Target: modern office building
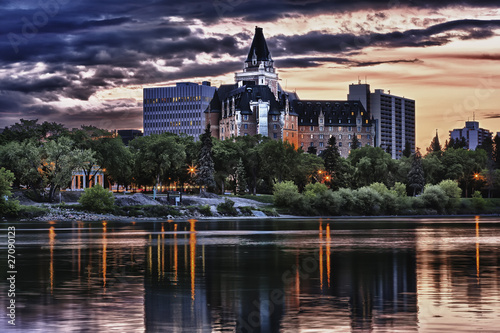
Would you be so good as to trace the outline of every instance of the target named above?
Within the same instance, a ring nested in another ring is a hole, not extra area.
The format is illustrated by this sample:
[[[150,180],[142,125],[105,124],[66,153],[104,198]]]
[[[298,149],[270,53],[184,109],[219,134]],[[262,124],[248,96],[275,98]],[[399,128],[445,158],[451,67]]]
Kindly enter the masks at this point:
[[[197,139],[203,132],[206,126],[204,112],[207,108],[214,94],[216,88],[211,86],[210,83],[205,81],[201,85],[196,83],[186,82],[178,83],[172,87],[165,87],[145,88],[143,91],[143,123],[144,135],[157,134],[168,132],[176,134],[180,134],[184,133]]]
[[[457,140],[461,140],[462,137],[465,138],[467,144],[467,148],[471,150],[475,150],[478,146],[482,145],[482,144],[487,137],[491,138],[492,134],[489,130],[483,129],[479,127],[479,122],[475,121],[467,121],[465,127],[461,129],[455,129],[450,132],[450,139]]]
[[[410,144],[413,152],[415,149],[415,101],[407,98],[391,95],[390,92],[386,93],[381,89],[377,89],[372,93],[370,90],[370,85],[358,83],[349,85],[348,101],[360,101],[374,119],[376,136],[375,137],[375,145],[380,147],[389,152],[393,159],[400,159],[407,140]]]

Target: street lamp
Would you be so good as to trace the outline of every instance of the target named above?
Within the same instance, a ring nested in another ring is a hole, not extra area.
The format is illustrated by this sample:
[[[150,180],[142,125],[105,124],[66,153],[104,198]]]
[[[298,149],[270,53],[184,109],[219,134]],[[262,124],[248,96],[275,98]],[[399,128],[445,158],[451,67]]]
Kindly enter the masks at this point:
[[[188,170],[188,173],[192,176],[194,176],[195,175],[197,170],[196,167],[197,166],[192,165],[190,166],[189,166],[187,170]]]

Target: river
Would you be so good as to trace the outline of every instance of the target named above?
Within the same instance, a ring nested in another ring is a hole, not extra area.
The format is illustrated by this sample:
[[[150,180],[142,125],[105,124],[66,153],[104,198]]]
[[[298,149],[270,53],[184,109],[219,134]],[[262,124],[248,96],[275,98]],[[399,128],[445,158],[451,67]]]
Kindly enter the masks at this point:
[[[500,332],[500,217],[459,217],[455,218],[283,219],[238,219],[149,222],[2,222],[0,270],[1,332],[288,332]],[[15,266],[9,267],[8,252],[15,260]],[[15,227],[15,236],[7,234],[9,225]]]

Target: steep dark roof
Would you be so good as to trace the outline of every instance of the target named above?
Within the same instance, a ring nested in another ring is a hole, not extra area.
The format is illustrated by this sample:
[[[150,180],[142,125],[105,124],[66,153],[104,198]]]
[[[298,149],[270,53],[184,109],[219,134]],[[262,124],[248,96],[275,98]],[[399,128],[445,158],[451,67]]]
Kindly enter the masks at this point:
[[[218,91],[216,89],[212,98],[209,105],[205,111],[204,112],[216,113],[220,113],[221,111],[221,103],[219,97]]]
[[[250,101],[256,101],[261,100],[270,103],[270,109],[268,113],[272,115],[279,115],[284,109],[284,105],[276,100],[274,95],[270,89],[268,85],[254,85],[252,86],[245,86],[235,89],[231,91],[226,95],[224,99],[221,98],[221,102],[224,101],[229,104],[229,108],[232,109],[233,98],[234,96],[234,109],[242,114],[253,114],[250,106]]]
[[[255,34],[247,57],[246,62],[251,62],[255,53],[258,62],[263,61],[268,61],[272,60],[266,41],[263,34],[263,28],[257,27],[255,29]]]
[[[299,118],[299,126],[309,125],[318,126],[318,118],[321,112],[324,114],[324,126],[357,126],[356,122],[356,118],[358,115],[362,115],[362,125],[364,126],[371,125],[370,115],[359,101],[344,101],[306,100],[293,100],[291,103],[291,111],[298,114]]]

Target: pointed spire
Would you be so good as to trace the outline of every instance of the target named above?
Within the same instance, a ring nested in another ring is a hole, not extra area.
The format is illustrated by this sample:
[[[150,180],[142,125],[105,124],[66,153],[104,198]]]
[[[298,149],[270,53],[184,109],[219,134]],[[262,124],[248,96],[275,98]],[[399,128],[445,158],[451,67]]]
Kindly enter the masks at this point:
[[[265,39],[263,33],[263,28],[259,27],[255,27],[255,34],[246,61],[251,63],[256,55],[256,62],[267,61],[272,61],[272,59]]]

